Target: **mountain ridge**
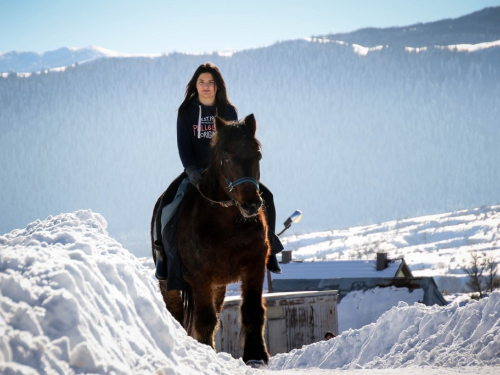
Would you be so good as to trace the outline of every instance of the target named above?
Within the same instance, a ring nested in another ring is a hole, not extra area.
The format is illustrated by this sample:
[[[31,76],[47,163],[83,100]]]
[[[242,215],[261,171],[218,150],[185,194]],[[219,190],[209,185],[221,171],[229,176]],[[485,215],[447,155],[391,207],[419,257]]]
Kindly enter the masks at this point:
[[[386,28],[376,28],[372,27],[359,29],[348,33],[338,33],[322,35],[318,37],[358,44],[367,47],[374,47],[380,45],[393,45],[416,48],[437,45],[474,44],[495,41],[500,39],[500,7],[488,7],[476,12],[471,13],[457,18],[440,20],[431,22],[414,24],[406,26],[398,26]]]
[[[500,40],[500,6],[485,8],[479,11],[453,19],[448,19],[399,27],[378,28],[368,27],[345,33],[337,33],[317,36],[311,38],[329,39],[363,46],[369,48],[384,45],[418,48],[435,45],[475,44]],[[41,53],[12,51],[0,54],[0,73],[14,72],[19,73],[31,73],[63,67],[109,57],[139,57],[143,56],[158,57],[162,54],[136,55],[119,52],[96,46],[89,46],[84,48],[62,47],[56,50]],[[235,52],[221,51],[211,53],[217,53],[222,56],[230,56]],[[250,51],[245,49],[237,52]],[[256,49],[268,48],[274,45]]]
[[[21,73],[34,72],[69,66],[76,63],[81,63],[107,57],[127,57],[131,55],[96,46],[89,46],[84,48],[66,47],[62,47],[52,51],[48,51],[40,53],[27,51],[12,51],[5,53],[0,53],[0,72],[7,72],[11,71]]]

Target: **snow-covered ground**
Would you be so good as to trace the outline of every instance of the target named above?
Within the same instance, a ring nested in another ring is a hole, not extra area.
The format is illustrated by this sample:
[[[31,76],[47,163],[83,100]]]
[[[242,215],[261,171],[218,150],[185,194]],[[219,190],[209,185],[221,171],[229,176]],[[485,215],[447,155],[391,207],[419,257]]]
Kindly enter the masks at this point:
[[[333,340],[313,344],[272,358],[268,370],[252,370],[226,353],[218,353],[188,337],[165,309],[153,276],[151,259],[135,257],[107,234],[106,221],[101,215],[86,209],[33,222],[24,229],[15,230],[0,237],[0,374],[100,373],[129,374],[155,373],[162,374],[259,374],[282,370],[282,374],[347,374],[395,374],[403,371],[408,374],[495,374],[500,366],[500,293],[496,292],[477,302],[460,303],[456,302],[444,307],[429,307],[418,303],[419,295],[402,290],[380,289],[349,294],[339,305],[339,324],[345,331]],[[465,251],[460,246],[476,248],[486,251],[488,238],[493,252],[498,250],[499,206],[493,206],[465,212],[421,218],[346,230],[344,249],[341,253],[336,245],[340,231],[287,238],[287,248],[295,246],[296,256],[306,260],[348,258],[350,241],[362,249],[368,247],[368,238],[384,238],[379,244],[391,253],[399,247],[408,250],[415,248],[425,249],[418,263],[418,252],[408,252],[414,264],[429,264],[429,269],[441,270],[430,262],[435,258],[430,248],[444,241],[446,236],[462,234],[474,239],[474,244],[455,241],[456,247],[446,247],[446,254]],[[341,320],[347,315],[355,316],[354,310],[361,311],[356,321]],[[428,233],[427,241],[417,242],[423,239],[419,232]],[[494,232],[483,232],[488,227]]]
[[[26,229],[14,231],[0,238],[0,373],[22,374],[77,373],[123,374],[136,373],[151,373],[159,369],[172,374],[201,373],[226,374],[245,373],[245,367],[227,354],[217,354],[190,338],[166,311],[153,276],[142,264],[142,260],[136,258],[106,233],[106,220],[101,215],[87,211],[78,211],[72,214],[64,214],[31,223]]]
[[[387,252],[389,258],[404,258],[414,276],[433,276],[440,290],[446,293],[465,293],[467,277],[462,268],[470,262],[470,251],[476,251],[480,254],[493,255],[500,261],[500,205],[493,205],[447,213],[393,221],[373,225],[286,237],[283,241],[286,250],[293,250],[293,259],[306,261],[364,259],[376,259],[376,252]]]

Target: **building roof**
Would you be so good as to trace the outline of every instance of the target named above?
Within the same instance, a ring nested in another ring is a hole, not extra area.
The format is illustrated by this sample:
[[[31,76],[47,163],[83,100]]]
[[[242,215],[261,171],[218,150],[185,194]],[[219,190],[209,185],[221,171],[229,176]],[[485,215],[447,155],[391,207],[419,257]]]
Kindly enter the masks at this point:
[[[293,297],[311,297],[331,295],[335,296],[337,300],[338,294],[338,290],[325,290],[321,291],[302,291],[292,292],[270,293],[264,293],[263,298],[267,301],[276,300],[280,300]],[[241,301],[241,295],[233,295],[226,297],[224,301],[226,305],[233,304],[239,304]]]
[[[320,279],[343,278],[375,278],[379,277],[384,278],[398,277],[398,271],[406,264],[402,258],[388,261],[388,266],[384,270],[376,271],[376,260],[344,260],[328,261],[306,262],[292,262],[285,264],[280,264],[283,271],[282,274],[271,274],[273,280],[278,279]]]
[[[347,278],[383,278],[406,277],[413,277],[409,268],[403,258],[386,261],[387,267],[381,271],[376,270],[377,260],[344,260],[328,261],[280,263],[283,272],[280,274],[270,273],[271,279],[276,280],[324,279]],[[226,296],[240,295],[240,282],[228,285]],[[268,290],[267,272],[264,281],[264,291]]]

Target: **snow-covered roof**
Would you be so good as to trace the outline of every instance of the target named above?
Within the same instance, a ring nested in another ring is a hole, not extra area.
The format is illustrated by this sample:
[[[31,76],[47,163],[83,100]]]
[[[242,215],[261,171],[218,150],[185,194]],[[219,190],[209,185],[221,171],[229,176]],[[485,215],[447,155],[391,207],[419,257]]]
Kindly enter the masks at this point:
[[[388,278],[395,277],[402,263],[402,259],[396,259],[390,261],[387,268],[381,271],[376,270],[376,260],[346,260],[330,261],[308,262],[293,262],[285,264],[280,264],[282,270],[282,274],[271,274],[273,280],[280,279],[320,279],[343,278],[362,278],[375,277]]]
[[[280,300],[284,299],[288,297],[309,297],[329,295],[338,295],[338,290],[324,290],[322,291],[298,291],[290,292],[268,293],[264,293],[263,298],[267,301],[276,300]],[[234,296],[225,297],[224,301],[225,305],[239,303],[241,302],[241,295],[232,295]]]

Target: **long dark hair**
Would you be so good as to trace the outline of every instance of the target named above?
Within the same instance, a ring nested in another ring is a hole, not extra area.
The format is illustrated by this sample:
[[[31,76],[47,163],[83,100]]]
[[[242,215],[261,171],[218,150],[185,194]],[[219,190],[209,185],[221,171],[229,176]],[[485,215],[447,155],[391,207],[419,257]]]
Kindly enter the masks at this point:
[[[184,99],[179,108],[179,113],[185,113],[188,107],[189,102],[195,97],[197,97],[198,93],[196,87],[197,80],[202,73],[209,73],[213,76],[217,89],[215,99],[215,104],[217,108],[217,112],[220,117],[225,117],[227,105],[232,105],[228,98],[226,88],[225,82],[218,68],[213,63],[207,62],[199,66],[195,72],[187,85]]]

